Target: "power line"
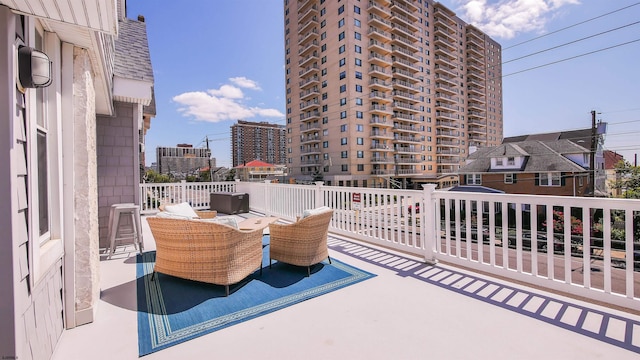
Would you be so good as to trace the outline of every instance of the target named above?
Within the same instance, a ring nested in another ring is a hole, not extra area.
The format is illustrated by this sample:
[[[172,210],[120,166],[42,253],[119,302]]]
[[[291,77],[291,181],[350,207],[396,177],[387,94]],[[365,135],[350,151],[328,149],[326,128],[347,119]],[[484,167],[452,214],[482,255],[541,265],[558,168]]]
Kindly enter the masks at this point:
[[[528,40],[515,44],[501,50],[507,50],[538,39],[560,32],[591,21],[604,17],[629,8],[640,4],[638,1],[637,3],[615,10],[583,21],[563,28],[554,31]]]
[[[507,74],[502,76],[503,78],[532,70],[537,69],[570,60],[592,54],[608,50],[640,41],[640,39],[636,39],[631,41],[619,44],[589,52],[578,55],[571,57],[559,60],[549,63],[537,66]]]
[[[632,23],[616,28],[612,29],[592,35],[585,37],[556,46],[539,51],[529,54],[513,59],[506,61],[502,63],[503,65],[508,63],[526,58],[532,56],[556,49],[572,44],[592,38],[611,32],[615,31],[631,26],[638,24],[640,21],[635,21],[637,22]]]

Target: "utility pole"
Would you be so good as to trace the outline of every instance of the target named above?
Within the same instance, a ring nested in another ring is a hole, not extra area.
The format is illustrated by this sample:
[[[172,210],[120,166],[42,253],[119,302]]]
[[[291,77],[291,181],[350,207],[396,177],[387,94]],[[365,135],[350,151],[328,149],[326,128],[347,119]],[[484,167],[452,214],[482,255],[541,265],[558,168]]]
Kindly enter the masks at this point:
[[[206,146],[208,155],[208,161],[210,178],[210,182],[213,182],[213,175],[211,163],[211,154],[209,146],[208,134],[205,138],[206,142]]]
[[[596,142],[596,111],[592,109],[591,114],[592,122],[591,129],[591,133],[590,156],[590,178],[591,196],[595,198],[595,164]]]

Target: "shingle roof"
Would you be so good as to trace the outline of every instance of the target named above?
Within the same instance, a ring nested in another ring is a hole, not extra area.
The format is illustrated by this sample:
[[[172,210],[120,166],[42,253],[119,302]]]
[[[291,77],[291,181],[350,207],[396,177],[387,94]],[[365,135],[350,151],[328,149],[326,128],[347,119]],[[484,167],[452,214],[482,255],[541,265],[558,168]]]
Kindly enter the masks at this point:
[[[119,27],[119,34],[115,42],[114,75],[129,79],[153,82],[153,73],[150,56],[145,22],[129,19],[120,20]]]
[[[508,143],[500,145],[496,147],[479,149],[476,153],[471,154],[467,160],[472,160],[469,164],[462,166],[459,171],[459,174],[497,172],[549,172],[553,171],[570,172],[580,172],[586,170],[561,154],[565,154],[588,153],[588,150],[567,140],[559,140],[555,141],[525,141],[517,143]],[[521,156],[523,155],[527,157],[526,161],[522,169],[513,169],[495,170],[491,169],[491,157],[514,156]]]

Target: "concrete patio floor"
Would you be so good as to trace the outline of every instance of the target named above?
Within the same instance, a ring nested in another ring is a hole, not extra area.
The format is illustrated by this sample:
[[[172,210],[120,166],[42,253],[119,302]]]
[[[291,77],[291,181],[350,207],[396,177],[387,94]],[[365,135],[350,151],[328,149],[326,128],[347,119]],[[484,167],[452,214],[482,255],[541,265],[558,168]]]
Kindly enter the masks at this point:
[[[149,359],[328,359],[636,359],[640,356],[640,316],[465,271],[458,268],[442,264],[431,266],[409,256],[348,239],[332,236],[329,242],[330,256],[377,275],[373,278],[339,290],[177,345],[143,357]],[[53,356],[54,360],[83,359],[138,359],[136,303],[136,267],[133,246],[109,259],[101,261],[101,298],[98,305],[96,319],[93,323],[63,332]],[[143,217],[145,251],[155,250],[155,246],[147,223]]]

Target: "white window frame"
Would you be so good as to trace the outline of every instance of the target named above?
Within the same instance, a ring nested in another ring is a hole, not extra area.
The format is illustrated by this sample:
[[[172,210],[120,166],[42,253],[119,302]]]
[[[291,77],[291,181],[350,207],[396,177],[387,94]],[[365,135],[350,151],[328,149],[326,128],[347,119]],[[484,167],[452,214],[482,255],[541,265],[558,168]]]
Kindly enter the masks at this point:
[[[550,187],[560,187],[561,185],[561,173],[559,172],[550,172],[548,173],[540,173],[539,176],[539,186]]]
[[[512,173],[505,173],[504,176],[504,183],[507,184],[513,184],[514,174]]]
[[[482,185],[482,175],[480,174],[468,174],[466,177],[466,184],[469,185]]]

